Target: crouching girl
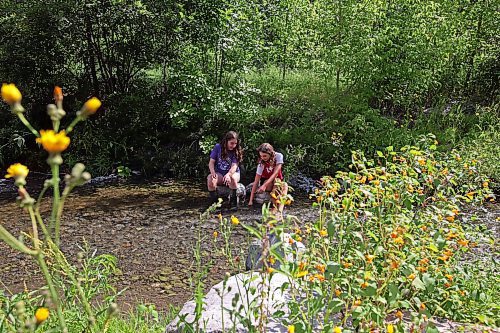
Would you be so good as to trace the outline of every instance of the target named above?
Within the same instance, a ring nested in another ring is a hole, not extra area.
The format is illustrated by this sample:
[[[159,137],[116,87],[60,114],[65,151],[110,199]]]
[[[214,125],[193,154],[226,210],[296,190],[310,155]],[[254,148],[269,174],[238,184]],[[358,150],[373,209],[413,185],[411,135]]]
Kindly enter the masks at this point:
[[[229,187],[230,191],[230,206],[232,210],[237,209],[237,201],[236,192],[240,176],[239,164],[242,160],[243,156],[238,135],[235,131],[228,131],[225,135],[221,142],[216,144],[210,153],[209,168],[210,173],[207,178],[207,185],[209,192],[211,204],[217,202],[217,186],[224,185]]]
[[[283,165],[283,155],[280,153],[275,151],[271,144],[267,143],[262,143],[257,149],[259,156],[257,169],[250,196],[248,205],[252,207],[255,193],[261,193],[265,191],[270,192],[272,201],[275,208],[277,208],[279,212],[283,212],[283,205],[279,201],[279,197],[286,196],[287,194],[288,187],[286,183],[282,182],[283,178],[283,173],[282,169]]]

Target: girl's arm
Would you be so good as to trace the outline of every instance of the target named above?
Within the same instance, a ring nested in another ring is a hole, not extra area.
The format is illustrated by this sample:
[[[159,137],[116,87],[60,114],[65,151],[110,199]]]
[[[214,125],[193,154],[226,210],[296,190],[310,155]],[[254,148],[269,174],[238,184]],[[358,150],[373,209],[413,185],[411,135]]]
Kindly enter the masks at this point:
[[[238,164],[233,162],[230,169],[224,177],[223,179],[224,185],[225,183],[228,187],[231,181],[231,177],[236,171],[238,167]]]
[[[215,178],[217,177],[215,170],[215,160],[211,158],[210,159],[209,164],[208,164],[210,173],[214,179]]]
[[[274,182],[276,178],[282,167],[282,164],[277,164],[274,168],[272,175],[267,179],[261,187],[265,190],[270,184],[274,184]]]
[[[258,185],[260,181],[261,175],[256,174],[251,191],[249,200],[248,205],[253,205],[253,201],[256,190]]]

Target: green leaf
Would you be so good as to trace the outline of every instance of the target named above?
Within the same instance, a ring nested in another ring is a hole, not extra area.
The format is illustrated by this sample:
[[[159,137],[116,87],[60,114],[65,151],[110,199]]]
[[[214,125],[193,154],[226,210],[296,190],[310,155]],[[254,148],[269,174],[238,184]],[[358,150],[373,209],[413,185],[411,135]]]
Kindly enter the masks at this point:
[[[399,289],[397,285],[393,283],[392,283],[388,285],[389,295],[389,302],[391,302],[395,301],[398,297],[400,293]]]
[[[429,333],[439,333],[439,331],[433,323],[429,323],[426,329],[426,332]]]
[[[422,279],[425,286],[428,291],[431,292],[435,289],[435,279],[430,276],[430,274],[426,273],[424,275],[423,273]]]
[[[412,285],[412,286],[419,290],[424,290],[426,289],[425,285],[419,277],[417,277],[413,280]]]
[[[332,312],[333,313],[337,313],[343,309],[345,305],[343,301],[339,299],[335,299],[330,302],[328,307]]]
[[[374,285],[370,284],[369,284],[364,291],[365,296],[371,297],[372,296],[376,295],[377,289]]]
[[[428,249],[434,252],[439,252],[438,247],[433,243],[431,243],[428,247]]]
[[[333,262],[328,262],[326,271],[329,273],[334,275],[338,273],[341,267],[339,263]]]
[[[331,220],[329,223],[328,221],[327,228],[327,232],[329,237],[333,237],[335,234],[335,225]]]
[[[377,150],[376,152],[379,157],[384,157],[384,154],[380,151]]]

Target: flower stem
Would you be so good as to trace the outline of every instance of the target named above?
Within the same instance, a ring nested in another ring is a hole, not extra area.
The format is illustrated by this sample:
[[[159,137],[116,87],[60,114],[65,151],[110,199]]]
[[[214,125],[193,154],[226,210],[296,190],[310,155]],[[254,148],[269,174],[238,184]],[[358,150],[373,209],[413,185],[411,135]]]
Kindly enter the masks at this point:
[[[24,116],[22,113],[17,113],[18,116],[21,121],[36,137],[40,137],[40,135],[37,130],[35,130],[29,122]]]
[[[49,272],[42,253],[40,250],[35,256],[38,263],[41,269],[48,286],[51,296],[53,301],[56,306],[56,310],[59,321],[60,328],[63,333],[67,333],[68,332],[65,321],[62,311],[60,300]]]
[[[36,255],[37,251],[32,250],[26,246],[21,242],[17,239],[0,224],[0,239],[4,240],[9,246],[23,253],[31,255]]]
[[[76,124],[82,120],[80,116],[77,116],[66,129],[66,134],[69,134],[73,129],[75,125],[76,127]]]
[[[58,208],[60,204],[59,175],[59,165],[55,163],[51,164],[52,174],[53,196],[53,204],[50,223],[50,229],[54,231],[54,236],[55,244],[59,247],[60,241],[60,221],[57,217]]]

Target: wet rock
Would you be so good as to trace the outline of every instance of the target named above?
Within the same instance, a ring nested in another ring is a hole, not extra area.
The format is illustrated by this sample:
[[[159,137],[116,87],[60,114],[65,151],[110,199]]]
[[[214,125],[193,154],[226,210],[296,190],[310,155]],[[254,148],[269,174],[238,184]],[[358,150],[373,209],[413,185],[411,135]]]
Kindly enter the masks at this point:
[[[252,309],[249,310],[249,304],[265,304],[269,320],[265,328],[265,332],[287,332],[287,327],[281,324],[281,320],[271,317],[278,310],[288,313],[287,303],[291,298],[289,288],[282,288],[284,284],[290,282],[289,277],[276,272],[269,281],[257,273],[240,273],[229,278],[212,287],[203,300],[203,311],[198,321],[198,326],[204,333],[211,333],[228,331],[235,332],[249,332],[248,328],[243,325],[240,318],[248,318],[252,327],[258,326],[259,319],[254,316]],[[196,305],[195,301],[188,301],[182,308],[177,318],[167,326],[165,333],[186,331],[186,323],[194,322]],[[261,293],[270,287],[271,293]]]
[[[316,181],[311,178],[306,176],[300,172],[299,172],[295,175],[294,175],[288,179],[287,183],[295,190],[303,191],[304,192],[309,193],[313,192],[316,187]]]
[[[245,201],[246,197],[246,190],[244,185],[240,183],[239,182],[238,187],[236,193],[237,193],[238,201],[242,203],[243,202]],[[225,186],[217,186],[217,192],[218,196],[223,198],[226,199],[230,196],[230,191],[229,187]]]
[[[267,192],[263,192],[259,193],[255,193],[254,195],[254,199],[255,203],[260,204],[262,204],[270,201],[270,194]],[[247,196],[250,196],[251,191],[253,184],[254,183],[250,183],[250,184],[246,186],[246,190]]]

